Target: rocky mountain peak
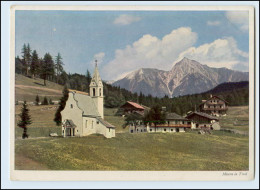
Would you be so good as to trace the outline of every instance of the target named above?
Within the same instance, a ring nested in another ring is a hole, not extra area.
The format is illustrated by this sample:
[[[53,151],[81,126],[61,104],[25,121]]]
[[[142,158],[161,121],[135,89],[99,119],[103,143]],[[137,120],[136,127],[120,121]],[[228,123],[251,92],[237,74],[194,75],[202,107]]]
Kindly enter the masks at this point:
[[[244,72],[235,71],[228,69],[207,67],[209,66],[201,64],[194,60],[184,57],[183,59],[176,63],[170,71],[164,71],[156,69],[148,68],[142,68],[137,70],[130,73],[124,78],[117,81],[112,84],[118,86],[137,93],[141,92],[146,95],[150,94],[153,96],[162,97],[167,94],[169,97],[189,94],[200,93],[211,89],[220,84],[224,82],[231,82],[248,81],[248,72],[244,73]]]

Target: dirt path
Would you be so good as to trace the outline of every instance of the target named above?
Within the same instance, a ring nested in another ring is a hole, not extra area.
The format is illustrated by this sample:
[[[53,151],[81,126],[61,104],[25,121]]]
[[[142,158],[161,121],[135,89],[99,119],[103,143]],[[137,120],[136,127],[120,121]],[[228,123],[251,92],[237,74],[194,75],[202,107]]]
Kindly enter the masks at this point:
[[[22,89],[27,88],[29,88],[41,90],[52,92],[59,93],[63,92],[61,90],[51,89],[52,88],[39,87],[35,86],[21,85],[15,85],[15,87],[20,88],[24,88]]]
[[[15,169],[18,170],[49,170],[49,168],[45,165],[29,158],[21,154],[15,154]]]

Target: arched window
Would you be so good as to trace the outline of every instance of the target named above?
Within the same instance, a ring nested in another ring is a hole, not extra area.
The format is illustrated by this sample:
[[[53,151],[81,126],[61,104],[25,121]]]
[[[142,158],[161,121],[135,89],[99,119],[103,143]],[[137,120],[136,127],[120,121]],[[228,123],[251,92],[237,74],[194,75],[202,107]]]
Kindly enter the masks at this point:
[[[93,88],[93,96],[95,96],[95,88]]]
[[[71,108],[73,108],[73,104],[71,104]]]
[[[99,88],[99,96],[101,96],[101,88]]]

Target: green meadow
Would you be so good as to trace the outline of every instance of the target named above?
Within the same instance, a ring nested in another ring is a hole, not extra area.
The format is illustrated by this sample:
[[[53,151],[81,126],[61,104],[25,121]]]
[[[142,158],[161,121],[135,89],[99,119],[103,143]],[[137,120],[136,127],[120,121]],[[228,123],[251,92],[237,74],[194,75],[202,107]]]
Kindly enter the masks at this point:
[[[77,138],[49,138],[20,140],[16,140],[15,151],[17,158],[21,155],[26,158],[33,161],[34,164],[38,162],[40,166],[45,170],[51,169],[52,170],[173,170],[188,171],[236,170],[248,170],[248,137],[244,136],[236,135],[229,133],[221,134],[217,132],[210,135],[200,135],[196,133],[188,133],[159,134],[161,133],[153,134],[146,133],[140,134],[118,133],[115,138],[107,139],[102,136],[90,135],[92,136]],[[26,166],[16,159],[16,169],[32,169],[29,162]]]
[[[30,112],[32,117],[33,123],[28,129],[29,139],[21,140],[22,131],[19,127],[15,126],[15,168],[19,170],[119,170],[176,170],[183,171],[192,170],[197,171],[218,170],[247,170],[249,157],[248,146],[248,135],[242,135],[230,133],[222,131],[215,131],[211,134],[199,135],[197,131],[188,131],[184,133],[174,133],[164,134],[156,133],[128,134],[128,128],[123,128],[124,118],[114,115],[117,109],[105,109],[105,120],[116,126],[116,138],[107,139],[99,135],[92,135],[80,138],[76,137],[71,138],[53,137],[48,137],[50,132],[56,132],[59,136],[61,133],[61,128],[56,126],[53,121],[53,117],[56,110],[55,105],[47,106],[29,106]],[[245,125],[247,107],[231,107],[227,116],[221,118],[222,128],[248,130],[248,126]],[[17,123],[21,105],[17,104],[15,114]]]

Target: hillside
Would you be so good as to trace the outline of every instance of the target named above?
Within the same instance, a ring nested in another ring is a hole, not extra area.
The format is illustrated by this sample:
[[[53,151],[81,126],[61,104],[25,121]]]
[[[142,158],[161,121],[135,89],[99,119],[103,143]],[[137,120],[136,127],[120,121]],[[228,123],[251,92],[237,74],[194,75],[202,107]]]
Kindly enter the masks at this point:
[[[25,101],[23,100],[30,101],[35,101],[35,98],[37,94],[40,98],[41,101],[45,95],[48,99],[50,98],[53,100],[57,100],[61,97],[62,93],[63,86],[55,83],[54,82],[46,81],[46,86],[43,85],[43,79],[39,79],[39,78],[34,79],[24,76],[20,74],[15,74],[15,100],[18,101]]]
[[[136,92],[138,93],[142,92],[142,94],[147,95],[151,94],[152,96],[159,97],[163,97],[166,95],[170,97],[174,97],[181,96],[189,94],[201,93],[211,89],[222,83],[227,82],[231,82],[248,81],[248,72],[241,72],[232,70],[225,68],[217,68],[209,67],[198,62],[187,58],[183,58],[183,59],[174,65],[170,71],[165,71],[156,69],[148,68],[142,68],[138,70],[132,72],[123,78],[113,83],[114,86],[119,86],[128,90],[134,93]]]

